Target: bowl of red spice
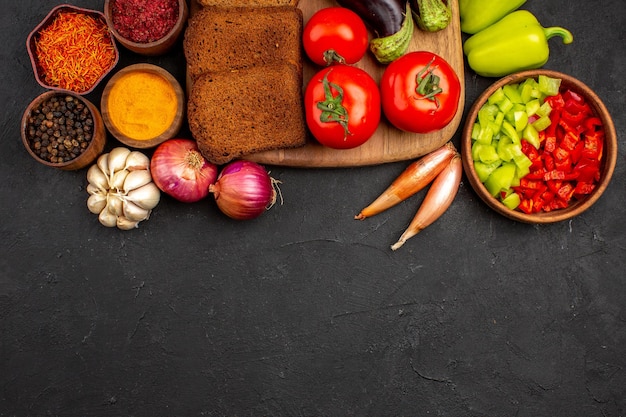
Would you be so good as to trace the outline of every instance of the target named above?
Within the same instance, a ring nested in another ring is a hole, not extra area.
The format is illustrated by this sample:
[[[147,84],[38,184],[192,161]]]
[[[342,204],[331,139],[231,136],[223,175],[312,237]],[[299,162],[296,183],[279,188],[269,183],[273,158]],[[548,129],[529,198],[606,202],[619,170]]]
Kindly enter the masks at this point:
[[[105,0],[104,13],[110,30],[121,45],[136,53],[148,56],[162,55],[167,52],[173,47],[183,31],[188,15],[188,8],[186,0]]]
[[[117,64],[119,60],[119,53],[114,39],[108,27],[103,13],[66,4],[62,4],[52,9],[27,37],[26,45],[36,80],[44,88],[55,90],[65,90],[80,94],[89,94]]]
[[[462,155],[465,174],[475,192],[492,209],[510,219],[531,224],[544,224],[568,220],[588,210],[604,193],[613,175],[617,159],[617,135],[610,113],[595,92],[581,81],[571,76],[557,71],[538,69],[512,74],[498,80],[483,92],[470,108],[462,134]]]
[[[106,130],[100,113],[96,106],[84,97],[76,93],[50,90],[36,97],[27,107],[23,115],[21,123],[21,135],[24,146],[29,154],[38,162],[47,166],[64,170],[78,170],[90,164],[102,153],[106,143]]]

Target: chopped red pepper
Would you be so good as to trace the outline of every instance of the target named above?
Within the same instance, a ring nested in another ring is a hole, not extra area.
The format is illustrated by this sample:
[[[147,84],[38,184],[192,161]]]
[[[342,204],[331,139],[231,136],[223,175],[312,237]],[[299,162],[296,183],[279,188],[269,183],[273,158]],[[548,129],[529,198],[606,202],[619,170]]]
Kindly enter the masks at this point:
[[[570,153],[574,150],[577,145],[579,141],[579,137],[577,135],[570,131],[571,132],[566,132],[559,145]]]
[[[564,122],[571,126],[575,126],[581,123],[587,116],[587,112],[581,110],[575,113],[570,113],[567,108],[562,110],[560,122]]]
[[[584,123],[585,129],[587,133],[591,132],[602,131],[602,121],[597,117],[593,116],[586,119]]]
[[[574,194],[579,195],[586,195],[591,193],[595,188],[595,184],[587,182],[578,182],[575,187]]]
[[[555,210],[567,207],[572,199],[582,198],[592,192],[600,178],[600,170],[604,141],[604,132],[602,123],[582,96],[570,89],[554,96],[546,98],[552,108],[550,115],[551,125],[543,131],[539,132],[540,148],[536,149],[533,145],[524,140],[521,141],[522,152],[531,160],[530,172],[520,180],[520,185],[512,188],[520,197],[519,210],[525,213],[533,213]]]

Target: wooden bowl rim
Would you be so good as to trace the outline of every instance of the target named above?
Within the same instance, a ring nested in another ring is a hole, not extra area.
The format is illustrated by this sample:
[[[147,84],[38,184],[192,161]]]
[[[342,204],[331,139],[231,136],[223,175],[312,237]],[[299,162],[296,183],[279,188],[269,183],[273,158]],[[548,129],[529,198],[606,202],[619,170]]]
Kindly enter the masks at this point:
[[[143,43],[135,42],[124,37],[118,32],[113,23],[111,11],[111,0],[105,0],[104,7],[104,16],[110,31],[118,41],[129,49],[136,52],[141,53],[140,51],[157,50],[155,51],[164,52],[173,45],[164,45],[170,43],[173,37],[178,38],[187,19],[188,12],[188,8],[185,0],[178,0],[179,11],[177,20],[170,30],[161,38],[151,42]]]
[[[115,38],[111,32],[105,16],[101,11],[84,8],[68,4],[60,4],[51,9],[45,17],[29,34],[26,40],[26,46],[35,78],[38,83],[43,87],[47,89],[62,92],[67,92],[83,96],[92,92],[100,83],[118,64],[120,57],[119,50]],[[37,62],[38,62],[33,45],[35,36],[39,31],[48,26],[55,17],[65,9],[80,13],[94,15],[98,17],[107,27],[109,38],[112,44],[115,54],[115,58],[112,64],[94,83],[90,88],[82,92],[71,90],[49,85],[42,80]]]
[[[102,117],[107,128],[114,137],[124,144],[131,147],[139,149],[146,149],[155,147],[168,139],[172,138],[178,133],[182,126],[184,117],[185,99],[184,92],[181,85],[171,73],[158,65],[146,63],[138,63],[123,68],[114,74],[107,83],[103,91],[100,105]],[[173,121],[169,128],[161,134],[155,137],[144,140],[138,140],[130,137],[124,134],[117,129],[109,116],[108,107],[108,99],[111,90],[119,79],[128,74],[135,71],[144,72],[150,72],[158,75],[168,81],[175,91],[177,100],[177,111]]]
[[[579,215],[593,205],[601,196],[609,184],[615,169],[617,158],[617,136],[613,120],[608,110],[602,101],[593,90],[580,80],[567,74],[551,70],[540,69],[523,71],[506,76],[491,84],[476,100],[468,113],[462,134],[462,157],[465,173],[472,187],[478,195],[486,204],[497,212],[513,220],[526,223],[537,224],[544,224],[564,221]],[[528,214],[515,210],[509,209],[498,200],[491,196],[479,179],[474,169],[471,151],[471,135],[473,124],[477,117],[478,111],[487,99],[496,90],[506,84],[518,83],[528,78],[536,78],[541,75],[562,79],[561,87],[570,87],[576,91],[583,94],[598,116],[602,121],[605,132],[605,139],[602,169],[602,177],[594,190],[587,198],[574,202],[568,208],[533,214]]]
[[[95,160],[103,150],[106,142],[106,134],[104,125],[100,114],[97,108],[93,103],[83,96],[75,92],[64,90],[49,90],[35,97],[27,106],[23,114],[21,122],[21,136],[22,142],[28,153],[38,162],[48,167],[57,168],[64,170],[72,170],[79,169],[89,164]],[[34,108],[49,98],[56,96],[66,96],[68,95],[76,98],[87,106],[92,116],[94,123],[94,130],[92,135],[92,139],[85,151],[72,160],[61,163],[55,163],[41,159],[38,155],[34,153],[26,136],[26,131],[28,124],[28,120]],[[93,151],[94,147],[97,150]]]

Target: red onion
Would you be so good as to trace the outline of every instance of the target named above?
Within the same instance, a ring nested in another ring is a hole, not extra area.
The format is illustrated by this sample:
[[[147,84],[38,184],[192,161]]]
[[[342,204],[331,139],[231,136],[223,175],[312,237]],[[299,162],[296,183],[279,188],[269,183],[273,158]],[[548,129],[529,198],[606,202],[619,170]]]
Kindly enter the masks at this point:
[[[209,186],[209,191],[213,194],[219,209],[225,214],[233,219],[244,220],[256,218],[275,203],[277,194],[275,187],[277,183],[261,165],[250,161],[239,160],[230,163],[223,168],[215,183]]]
[[[151,158],[150,169],[154,182],[162,191],[180,201],[189,203],[198,201],[206,197],[209,193],[209,186],[215,182],[218,172],[217,166],[207,161],[200,152],[195,141],[188,139],[170,139],[159,145]]]

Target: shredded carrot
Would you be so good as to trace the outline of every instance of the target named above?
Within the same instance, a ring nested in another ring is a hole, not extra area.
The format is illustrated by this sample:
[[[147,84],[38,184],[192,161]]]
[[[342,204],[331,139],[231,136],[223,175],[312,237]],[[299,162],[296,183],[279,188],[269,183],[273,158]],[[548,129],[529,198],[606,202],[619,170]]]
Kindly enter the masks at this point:
[[[116,58],[116,53],[106,23],[89,15],[75,12],[60,12],[49,25],[39,31],[35,41],[37,59],[42,79],[48,86],[61,88],[81,93],[90,89],[113,64]]]

